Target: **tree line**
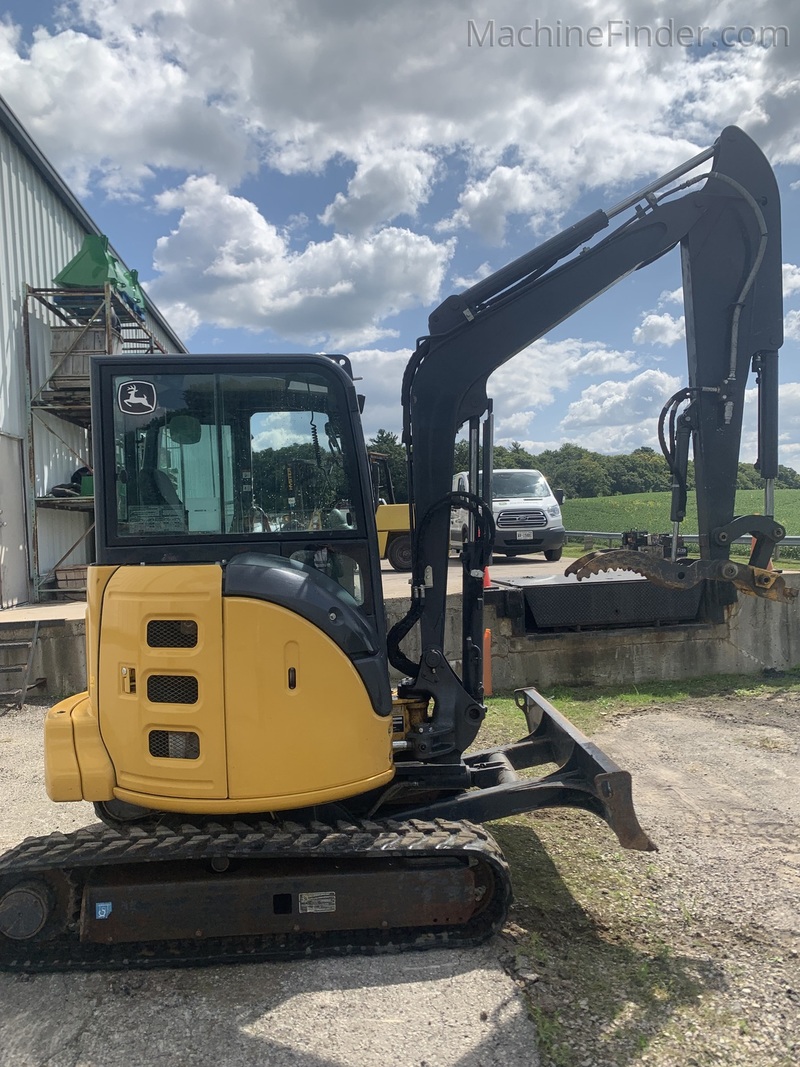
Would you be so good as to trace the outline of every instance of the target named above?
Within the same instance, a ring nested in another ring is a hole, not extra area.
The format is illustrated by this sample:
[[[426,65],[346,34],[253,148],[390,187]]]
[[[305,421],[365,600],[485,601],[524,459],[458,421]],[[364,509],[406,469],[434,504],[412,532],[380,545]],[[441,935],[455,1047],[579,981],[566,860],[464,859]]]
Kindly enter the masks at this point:
[[[624,455],[604,455],[573,444],[565,444],[556,450],[547,450],[537,454],[530,453],[515,441],[509,446],[494,446],[494,468],[531,468],[541,470],[553,488],[563,488],[566,498],[581,498],[670,491],[671,475],[662,455],[651,448],[644,446]],[[369,449],[387,455],[398,503],[407,501],[406,451],[395,434],[381,428],[368,444]],[[739,463],[737,489],[762,489],[763,482],[759,474],[751,464]],[[777,488],[800,488],[800,475],[791,468],[780,465],[775,483]],[[467,469],[467,441],[458,441],[454,451],[454,471]],[[694,489],[694,463],[689,461],[688,488]]]

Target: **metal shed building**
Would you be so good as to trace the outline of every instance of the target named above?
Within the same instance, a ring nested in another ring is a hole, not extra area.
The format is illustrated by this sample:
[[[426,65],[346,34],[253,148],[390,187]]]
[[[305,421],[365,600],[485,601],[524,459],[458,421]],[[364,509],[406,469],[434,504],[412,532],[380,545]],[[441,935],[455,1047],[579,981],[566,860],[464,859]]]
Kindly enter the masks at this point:
[[[84,563],[91,558],[92,498],[60,504],[48,496],[54,484],[68,482],[72,473],[85,462],[91,445],[88,418],[88,383],[78,378],[56,381],[59,366],[74,370],[63,350],[56,352],[55,334],[68,334],[71,344],[80,347],[89,336],[96,350],[105,350],[106,345],[98,346],[97,337],[107,335],[106,318],[99,305],[110,303],[109,288],[95,298],[101,313],[88,315],[88,328],[69,310],[61,311],[53,288],[55,276],[78,254],[87,235],[100,235],[100,230],[0,96],[0,609],[58,594],[55,576],[59,563]],[[143,337],[154,351],[187,351],[161,314],[145,297],[145,313],[116,336],[120,349],[141,348]]]

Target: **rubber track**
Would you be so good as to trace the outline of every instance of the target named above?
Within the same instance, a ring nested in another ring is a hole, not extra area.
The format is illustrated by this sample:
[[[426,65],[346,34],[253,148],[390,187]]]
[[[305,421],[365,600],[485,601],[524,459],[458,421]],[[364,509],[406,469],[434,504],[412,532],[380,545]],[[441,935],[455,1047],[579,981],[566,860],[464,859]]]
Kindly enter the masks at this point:
[[[466,947],[477,945],[497,931],[504,921],[512,897],[507,865],[496,843],[482,827],[466,822],[434,820],[340,822],[334,826],[314,822],[307,824],[268,821],[188,822],[177,819],[154,826],[114,829],[98,824],[69,834],[57,833],[26,840],[0,857],[0,895],[20,879],[53,871],[72,883],[74,900],[81,898],[81,869],[122,864],[226,858],[237,859],[379,857],[397,859],[405,855],[459,855],[478,860],[490,870],[495,891],[476,916],[464,927],[265,935],[104,945],[79,942],[75,921],[56,934],[18,942],[0,935],[0,969],[30,972],[170,967],[250,962],[336,955],[391,953],[447,946]]]

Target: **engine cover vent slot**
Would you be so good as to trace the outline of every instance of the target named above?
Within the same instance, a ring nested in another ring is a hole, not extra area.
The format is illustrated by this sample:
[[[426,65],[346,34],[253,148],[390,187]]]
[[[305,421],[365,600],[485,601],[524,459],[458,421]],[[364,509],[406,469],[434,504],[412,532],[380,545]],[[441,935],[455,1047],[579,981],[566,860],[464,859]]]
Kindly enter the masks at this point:
[[[147,624],[147,643],[149,647],[158,648],[184,648],[196,647],[198,638],[198,630],[197,623],[193,620],[160,620],[150,620]]]
[[[149,733],[149,754],[156,758],[189,759],[198,759],[200,754],[199,747],[199,737],[196,733],[189,731],[178,731],[154,730]]]
[[[192,675],[152,674],[147,678],[147,698],[151,703],[194,704],[198,699],[198,679]]]

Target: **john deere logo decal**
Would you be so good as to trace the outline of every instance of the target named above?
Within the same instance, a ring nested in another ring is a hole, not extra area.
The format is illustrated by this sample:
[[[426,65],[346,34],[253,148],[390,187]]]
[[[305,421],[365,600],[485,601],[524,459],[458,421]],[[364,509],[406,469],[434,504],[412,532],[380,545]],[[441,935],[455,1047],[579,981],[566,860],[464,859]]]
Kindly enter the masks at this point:
[[[153,412],[157,405],[156,389],[153,383],[145,381],[130,381],[119,385],[117,397],[119,410],[127,414],[148,414]]]

